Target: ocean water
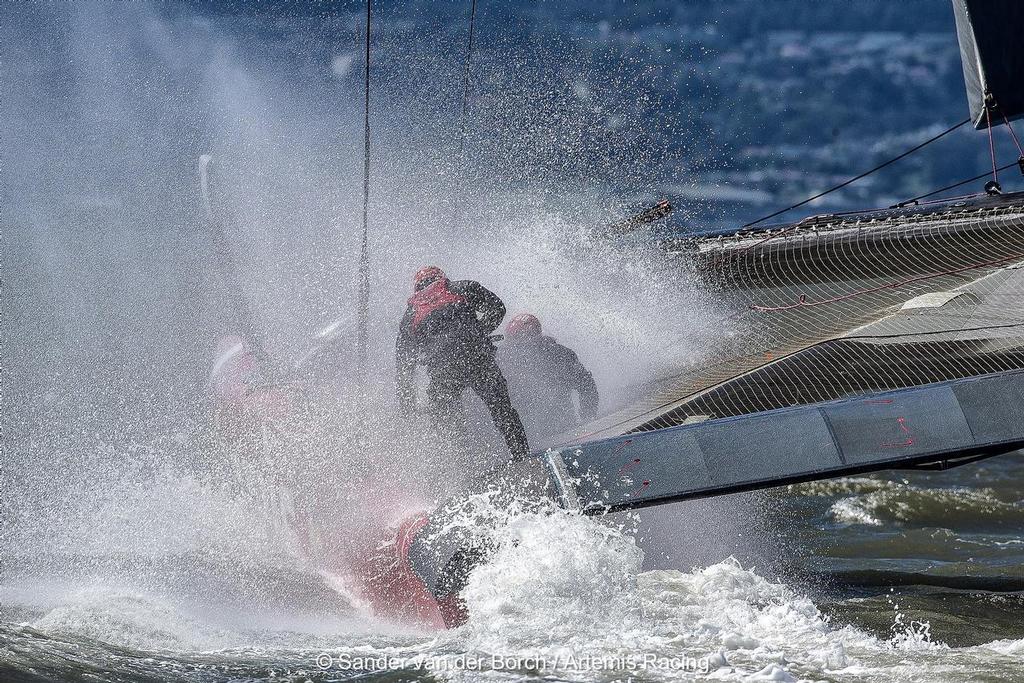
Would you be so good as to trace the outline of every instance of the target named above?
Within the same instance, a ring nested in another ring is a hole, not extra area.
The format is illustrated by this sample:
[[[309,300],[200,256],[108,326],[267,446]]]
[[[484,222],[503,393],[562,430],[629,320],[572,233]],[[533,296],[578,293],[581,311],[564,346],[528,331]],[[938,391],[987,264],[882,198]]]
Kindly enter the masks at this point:
[[[473,572],[465,593],[470,620],[457,629],[435,633],[377,620],[346,591],[344,581],[284,548],[254,548],[248,556],[185,552],[83,554],[69,559],[58,547],[5,557],[0,596],[0,680],[206,681],[475,680],[657,681],[667,680],[989,681],[1024,680],[1024,502],[1017,482],[1024,472],[1024,455],[1014,454],[949,472],[848,478],[771,490],[750,506],[750,496],[732,496],[714,505],[732,516],[772,514],[764,530],[741,545],[767,561],[762,571],[735,554],[694,566],[661,566],[640,546],[699,545],[701,541],[662,519],[656,539],[638,537],[644,519],[587,518],[555,510],[506,514],[493,555]],[[700,515],[710,504],[697,501],[673,507],[680,516]],[[702,554],[723,540],[709,540]]]
[[[206,381],[218,337],[238,331],[228,295],[245,295],[269,353],[284,364],[305,354],[316,331],[333,322],[351,328],[362,202],[362,104],[360,7],[321,16],[203,11],[189,5],[7,4],[2,7],[3,87],[3,451],[0,455],[0,681],[604,681],[719,680],[949,681],[1024,680],[1024,457],[1014,454],[944,473],[848,478],[598,519],[554,511],[505,515],[492,556],[473,573],[465,594],[471,617],[461,628],[439,633],[375,619],[336,565],[317,561],[270,490],[285,458],[235,467],[192,437],[205,416]],[[320,545],[344,554],[373,535],[374,524],[428,503],[431,493],[456,488],[466,463],[446,463],[432,488],[421,472],[432,451],[391,423],[392,341],[413,271],[431,261],[458,277],[478,277],[504,297],[512,311],[532,310],[594,370],[608,406],[632,385],[701,361],[730,335],[720,303],[640,238],[624,247],[604,241],[594,227],[622,218],[628,206],[716,152],[684,137],[647,90],[652,73],[629,61],[595,62],[552,45],[500,35],[482,52],[463,159],[456,157],[462,90],[462,23],[421,32],[385,18],[374,55],[371,349],[377,423],[373,439],[353,439],[351,400],[334,405],[342,417],[327,446],[302,449],[294,503],[317,521]],[[215,201],[239,265],[237,282],[225,282],[199,205],[197,160],[212,152],[219,183]],[[687,148],[686,162],[664,172],[665,138]],[[366,472],[392,486],[364,488]]]

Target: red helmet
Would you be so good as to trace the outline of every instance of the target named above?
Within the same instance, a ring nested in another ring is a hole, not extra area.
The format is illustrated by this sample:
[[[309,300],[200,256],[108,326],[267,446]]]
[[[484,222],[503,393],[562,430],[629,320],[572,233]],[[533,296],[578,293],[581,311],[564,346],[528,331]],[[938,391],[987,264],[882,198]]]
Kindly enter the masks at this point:
[[[414,276],[414,288],[417,290],[421,289],[439,279],[447,278],[442,269],[436,266],[425,266],[417,271]]]
[[[506,333],[509,338],[530,338],[539,336],[541,333],[541,323],[537,317],[529,313],[521,313],[510,320],[506,327]]]

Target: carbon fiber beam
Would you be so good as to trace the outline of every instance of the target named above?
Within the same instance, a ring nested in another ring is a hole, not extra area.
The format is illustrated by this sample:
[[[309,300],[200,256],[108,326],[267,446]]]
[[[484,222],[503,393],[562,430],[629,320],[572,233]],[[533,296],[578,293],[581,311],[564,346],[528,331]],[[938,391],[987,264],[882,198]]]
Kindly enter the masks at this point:
[[[590,514],[652,506],[680,500],[714,496],[872,471],[972,459],[980,455],[997,455],[1024,447],[1024,372],[1014,371],[812,405],[770,411],[627,435],[563,448],[547,453],[563,503]]]

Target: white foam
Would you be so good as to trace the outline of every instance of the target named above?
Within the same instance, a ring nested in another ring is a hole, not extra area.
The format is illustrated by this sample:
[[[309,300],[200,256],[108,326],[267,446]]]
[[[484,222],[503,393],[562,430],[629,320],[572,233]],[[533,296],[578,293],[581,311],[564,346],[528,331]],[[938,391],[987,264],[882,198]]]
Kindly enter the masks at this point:
[[[509,635],[525,644],[533,643],[539,633],[549,642],[570,642],[590,639],[606,631],[608,622],[622,625],[638,621],[640,606],[636,599],[637,579],[644,555],[631,540],[591,519],[556,512],[523,514],[501,531],[500,546],[491,561],[473,573],[465,594],[473,618],[467,628],[476,644],[484,649],[504,650]],[[562,548],[567,552],[552,552]]]
[[[881,526],[882,521],[870,513],[865,507],[865,501],[859,497],[848,497],[836,501],[830,508],[830,512],[837,521],[844,524],[862,524],[874,526]]]
[[[933,639],[927,622],[913,620],[896,609],[891,638],[879,638],[857,628],[834,623],[808,598],[786,585],[770,581],[732,558],[690,571],[639,571],[642,555],[628,534],[595,520],[557,511],[505,513],[509,525],[496,535],[497,550],[486,564],[474,572],[465,593],[471,618],[463,628],[440,637],[445,649],[507,657],[538,658],[555,666],[543,672],[564,680],[594,680],[593,673],[564,666],[566,655],[613,658],[686,658],[707,668],[705,673],[676,669],[649,669],[642,675],[651,680],[673,680],[709,677],[718,680],[778,680],[860,679],[897,681],[934,672],[940,680],[964,680],[985,670],[985,659],[999,659],[1003,671],[1008,662],[1024,662],[1023,641],[997,641],[978,648],[951,648]]]
[[[33,628],[48,634],[66,634],[90,638],[121,646],[150,650],[157,649],[196,650],[226,647],[246,642],[238,635],[226,630],[212,628],[182,614],[167,601],[133,592],[121,591],[105,588],[89,587],[67,596],[63,604],[52,609],[32,623]]]
[[[1017,671],[1024,662],[1024,641],[1003,640],[972,648],[951,648],[933,641],[927,623],[909,620],[896,606],[891,639],[880,639],[853,627],[833,624],[810,599],[782,583],[774,583],[731,558],[689,571],[641,571],[643,554],[628,534],[603,522],[557,510],[487,509],[494,497],[485,494],[472,499],[468,518],[502,521],[489,539],[497,545],[491,559],[473,573],[464,594],[470,610],[470,621],[458,630],[429,637],[381,629],[369,640],[355,625],[342,625],[335,635],[312,641],[279,640],[283,644],[315,642],[336,652],[453,658],[465,653],[553,663],[543,674],[562,680],[582,681],[623,679],[631,674],[626,668],[596,677],[594,671],[574,667],[587,660],[642,663],[635,677],[653,681],[709,678],[732,681],[861,680],[901,681],[911,677],[939,680],[968,680],[987,671]],[[60,597],[32,626],[50,634],[68,633],[141,649],[198,650],[253,647],[254,634],[216,625],[216,621],[164,599],[122,590],[89,588]],[[437,674],[442,679],[477,680],[473,672],[455,669]],[[534,674],[522,669],[496,678],[513,680]]]
[[[1024,657],[1024,639],[1016,640],[1010,640],[997,640],[977,647],[980,649],[987,649],[1002,655],[1019,655]]]
[[[559,512],[522,514],[501,533],[499,548],[487,564],[474,572],[465,593],[471,616],[468,624],[451,637],[470,651],[557,659],[568,651],[606,657],[687,656],[720,678],[756,677],[752,680],[793,680],[790,667],[817,673],[849,666],[846,645],[878,642],[854,628],[831,628],[812,602],[780,584],[774,584],[730,559],[692,572],[662,571],[639,573],[643,555],[629,536],[596,520]],[[559,675],[586,677],[580,671],[564,670]],[[687,672],[658,671],[670,678]]]
[[[770,664],[763,669],[748,677],[746,680],[751,681],[775,681],[791,683],[795,683],[796,679],[782,668],[774,664]]]

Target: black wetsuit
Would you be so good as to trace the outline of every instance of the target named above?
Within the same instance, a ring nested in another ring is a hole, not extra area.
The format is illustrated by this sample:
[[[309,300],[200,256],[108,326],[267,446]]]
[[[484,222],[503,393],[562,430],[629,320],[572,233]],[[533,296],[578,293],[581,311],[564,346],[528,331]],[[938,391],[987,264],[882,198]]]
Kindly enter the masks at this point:
[[[579,360],[576,353],[548,336],[539,336],[516,339],[505,338],[498,351],[498,362],[508,380],[513,404],[520,412],[532,438],[559,434],[594,418],[598,409],[598,391],[592,375]]]
[[[417,363],[425,365],[429,377],[428,394],[436,421],[440,428],[461,432],[465,430],[461,396],[467,388],[473,389],[488,407],[495,425],[504,438],[513,459],[523,458],[530,452],[520,417],[510,401],[506,380],[496,362],[494,344],[488,336],[497,328],[505,314],[505,306],[497,296],[475,281],[449,281],[441,278],[413,295],[400,325],[396,350],[397,388],[400,407],[408,411],[414,404],[413,374]]]

